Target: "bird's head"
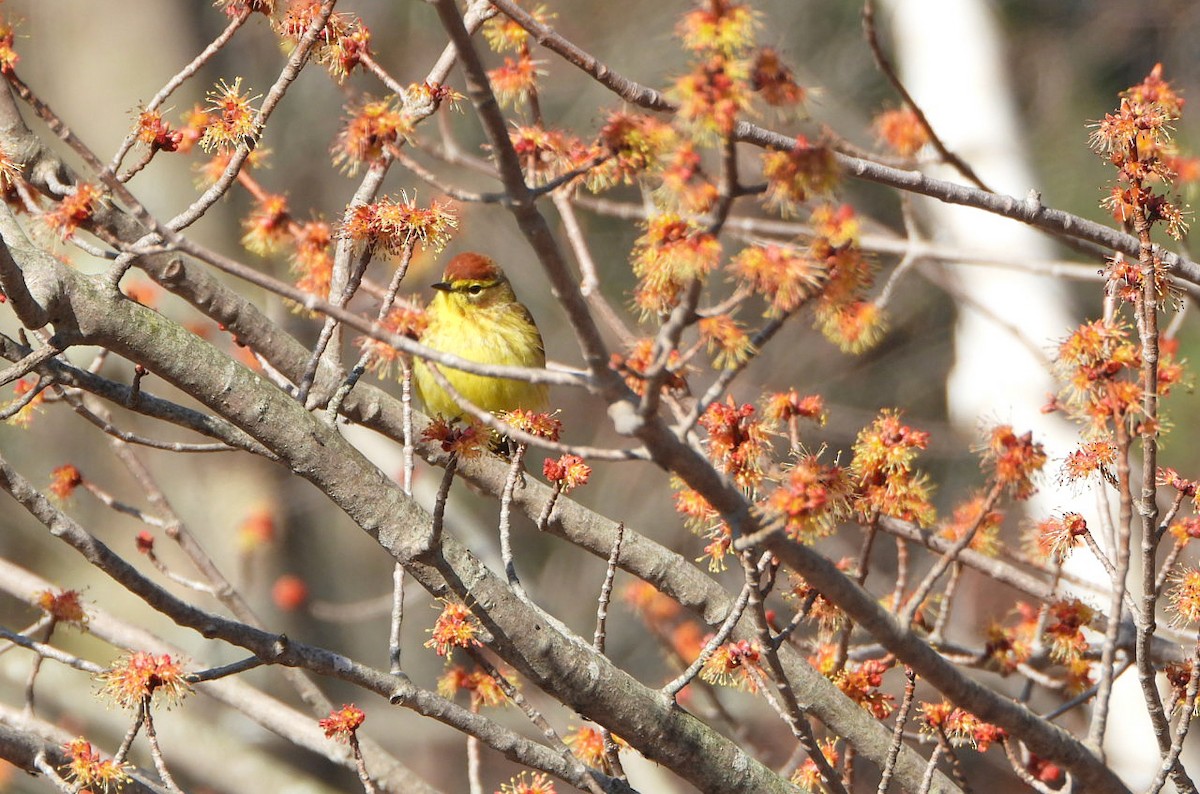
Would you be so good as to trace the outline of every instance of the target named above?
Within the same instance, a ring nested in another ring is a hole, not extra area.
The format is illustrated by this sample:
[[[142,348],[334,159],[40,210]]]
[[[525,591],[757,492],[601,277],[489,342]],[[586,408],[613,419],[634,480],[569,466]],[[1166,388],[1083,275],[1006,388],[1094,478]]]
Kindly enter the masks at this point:
[[[507,278],[498,264],[490,258],[478,253],[468,252],[457,255],[447,264],[442,280],[432,285],[434,289],[444,294],[446,298],[466,305],[485,306],[515,300]]]

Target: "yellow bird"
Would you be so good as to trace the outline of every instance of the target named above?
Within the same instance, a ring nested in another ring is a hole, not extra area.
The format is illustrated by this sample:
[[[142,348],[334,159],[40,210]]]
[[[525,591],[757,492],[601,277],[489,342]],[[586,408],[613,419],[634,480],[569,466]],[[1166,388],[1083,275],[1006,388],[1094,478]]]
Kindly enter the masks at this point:
[[[543,368],[545,364],[544,344],[540,333],[528,309],[520,303],[502,269],[489,257],[476,253],[464,253],[456,256],[448,263],[441,281],[431,286],[437,291],[428,308],[428,324],[419,341],[427,347],[478,363]],[[547,385],[478,375],[440,365],[438,369],[459,394],[480,408],[493,413],[521,408],[534,411],[544,410],[548,400]],[[466,413],[437,382],[425,361],[418,358],[414,364],[414,386],[427,414],[450,418],[463,417]]]

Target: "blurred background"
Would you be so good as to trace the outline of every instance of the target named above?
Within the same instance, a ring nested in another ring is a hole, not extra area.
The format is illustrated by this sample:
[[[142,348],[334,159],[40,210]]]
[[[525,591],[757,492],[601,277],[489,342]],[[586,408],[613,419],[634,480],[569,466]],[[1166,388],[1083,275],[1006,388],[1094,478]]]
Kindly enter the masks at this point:
[[[188,456],[138,450],[189,527],[277,630],[385,668],[390,560],[309,484],[248,455]],[[1035,188],[1047,205],[1107,223],[1098,203],[1110,173],[1087,146],[1088,124],[1116,106],[1118,92],[1140,81],[1157,62],[1189,101],[1198,94],[1200,6],[1186,2],[1131,4],[1014,0],[982,4],[1000,46],[998,58],[1009,85],[978,84],[960,102],[1011,103],[1018,123],[1011,145],[1026,157],[1029,183],[1004,187],[1019,197]],[[983,423],[1011,420],[1018,408],[997,406],[975,426],[953,421],[946,384],[955,363],[956,304],[938,284],[946,271],[969,282],[971,270],[950,260],[928,278],[914,271],[895,285],[889,334],[863,356],[845,356],[798,317],[737,381],[731,393],[742,402],[790,387],[826,398],[831,420],[805,442],[833,457],[884,407],[901,407],[909,423],[934,434],[922,464],[938,484],[937,503],[944,514],[981,479],[971,448]],[[225,27],[226,16],[206,3],[127,0],[117,5],[77,0],[7,0],[1,10],[17,21],[18,73],[104,161],[112,155],[142,104]],[[824,124],[861,148],[876,147],[870,119],[900,102],[880,75],[863,40],[858,2],[755,2],[764,18],[760,42],[780,49],[811,94],[806,121],[757,119],[783,132],[818,137]],[[339,87],[322,68],[304,71],[272,120],[262,144],[271,151],[270,167],[255,174],[268,190],[287,194],[294,217],[335,220],[359,183],[332,166],[328,154],[350,99],[386,92],[372,77],[356,74]],[[672,31],[687,3],[590,2],[550,2],[557,30],[626,76],[662,89],[686,67]],[[355,790],[354,776],[275,739],[240,715],[195,697],[160,720],[168,760],[192,753],[200,765],[179,771],[196,790],[237,790],[204,776],[205,762],[261,749],[290,776],[289,791]],[[481,249],[500,261],[539,322],[550,359],[574,367],[581,361],[565,319],[507,212],[495,205],[459,205],[460,229],[444,254],[417,257],[403,291],[424,296],[452,253]],[[7,501],[0,511],[0,554],[187,649],[199,665],[231,661],[240,655],[180,631],[90,568]],[[32,482],[46,484],[53,468],[68,462],[116,497],[144,504],[136,484],[113,460],[105,437],[59,405],[49,407],[27,428],[0,425],[0,450]],[[701,556],[703,542],[689,534],[675,515],[665,473],[648,464],[597,465],[592,482],[574,497],[693,559]],[[538,600],[580,633],[590,632],[604,564],[560,542],[537,537],[526,522],[516,538],[523,579]],[[435,785],[466,791],[464,739],[433,722],[421,721],[331,680],[322,682],[333,701],[358,702],[368,713],[367,731]],[[363,0],[338,6],[363,17],[378,61],[403,84],[422,81],[446,42],[432,8],[421,1]],[[275,80],[283,61],[275,34],[255,16],[225,49],[166,103],[174,122],[219,80],[239,77],[259,95]],[[547,122],[590,140],[619,101],[545,51],[542,108]],[[85,702],[92,687],[81,674],[46,664],[38,690],[42,712],[111,750],[127,726],[124,715]],[[579,211],[610,302],[628,307],[628,252],[640,230],[630,221]],[[170,216],[194,200],[197,151],[187,157],[159,156],[131,184],[136,195],[159,216]],[[206,245],[286,279],[285,258],[260,258],[240,248],[241,222],[252,202],[237,188],[189,232]],[[675,673],[623,604],[609,623],[609,655],[646,684],[659,685]],[[496,505],[459,485],[452,496],[450,529],[492,563],[497,559]],[[424,593],[412,589],[405,628],[405,668],[418,683],[432,688],[443,664],[421,646],[436,615]],[[866,231],[880,240],[903,233],[900,202],[891,190],[847,181],[838,195],[867,217]],[[1174,427],[1160,461],[1189,476],[1200,474],[1200,447],[1188,441],[1200,404],[1181,389],[1166,405]],[[960,600],[951,637],[977,640],[980,625],[1012,608],[1012,597],[975,576],[964,583],[971,600]],[[131,558],[139,525],[79,491],[67,507],[87,528]],[[613,445],[601,404],[584,394],[555,393],[569,442]],[[750,719],[750,736],[769,764],[783,764],[790,750],[786,732],[746,694],[721,692],[727,707]],[[1055,292],[1065,317],[1094,318],[1101,312],[1098,283],[1032,281],[1029,290]],[[306,345],[314,342],[320,324],[245,285],[233,284]],[[0,683],[6,704],[20,704],[29,657],[11,652],[0,657]],[[347,427],[346,433],[387,472],[399,476],[398,445]],[[443,111],[460,147],[481,155],[482,134],[467,102],[462,112]],[[426,203],[440,193],[397,165],[384,187]],[[878,12],[884,44],[900,58],[913,43],[892,35],[906,2],[898,0]],[[272,589],[285,574],[304,581],[309,605],[286,612]],[[487,177],[417,157],[466,190],[497,190]],[[182,323],[207,323],[186,304],[153,289],[153,307]],[[80,635],[64,644],[103,665],[117,654],[107,646]],[[949,45],[956,33],[931,14],[926,27],[949,43],[941,67],[948,76],[961,65]],[[2,597],[0,619],[13,628],[33,622],[33,610]],[[485,782],[496,787],[514,772],[509,763],[485,751]],[[283,700],[295,697],[271,670],[245,678]],[[104,265],[44,235],[41,239],[89,273]],[[1198,125],[1188,106],[1176,133],[1182,149],[1191,153]],[[122,425],[156,438],[173,433],[116,410]],[[835,559],[858,549],[859,535],[831,539],[826,552]],[[439,473],[418,470],[418,497],[429,506]],[[1195,359],[1195,323],[1183,323],[1181,357]],[[1100,266],[1044,239],[1050,257]],[[47,790],[17,773],[5,783],[11,791]],[[128,382],[130,366],[110,359],[102,373]],[[1027,378],[999,355],[991,366],[1009,379]],[[677,780],[657,780],[642,791],[687,791]],[[561,725],[579,722],[542,699],[537,702]],[[1070,327],[1034,339],[1048,353]],[[879,254],[880,286],[896,263],[895,255]],[[1024,519],[1011,515],[1004,536],[1014,543]],[[437,143],[438,127],[431,118],[416,135]],[[735,213],[758,217],[762,212],[752,200],[739,203]],[[188,570],[163,540],[158,546],[168,563]],[[637,204],[637,191],[625,188],[608,196]],[[713,375],[700,371],[691,387],[700,394]],[[95,351],[72,350],[71,360],[87,365]],[[971,763],[1006,765],[996,751]],[[149,377],[142,388],[178,398]],[[12,333],[13,317],[0,308],[0,328]],[[885,550],[876,570],[885,582],[890,564]],[[385,282],[391,271],[380,261],[372,276]],[[937,221],[926,220],[925,234],[939,240]],[[235,352],[210,322],[211,339]],[[742,153],[751,174],[756,152]],[[743,245],[730,237],[726,255]],[[462,90],[457,70],[447,82]]]

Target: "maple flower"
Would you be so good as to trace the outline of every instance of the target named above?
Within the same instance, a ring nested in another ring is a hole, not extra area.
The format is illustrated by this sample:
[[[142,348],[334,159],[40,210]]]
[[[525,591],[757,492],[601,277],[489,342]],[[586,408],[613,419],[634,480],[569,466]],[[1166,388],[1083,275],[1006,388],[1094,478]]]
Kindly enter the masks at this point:
[[[298,276],[296,287],[309,294],[323,298],[328,296],[332,278],[333,260],[331,248],[333,233],[329,224],[323,221],[313,220],[300,225],[291,236],[293,248],[289,264],[291,271]]]
[[[728,268],[731,274],[768,302],[767,316],[779,316],[791,313],[819,292],[827,279],[829,272],[825,263],[793,248],[771,244],[750,246],[743,249],[729,261]]]
[[[399,199],[386,196],[372,203],[353,206],[339,233],[357,244],[377,246],[392,254],[400,253],[407,246],[419,244],[426,249],[441,251],[448,242],[453,229],[457,228],[458,222],[452,203],[433,200],[427,208],[419,207],[414,200],[403,194]]]
[[[370,32],[357,16],[346,13],[333,13],[328,18],[323,28],[317,36],[311,57],[317,62],[324,65],[337,82],[341,83],[349,72],[359,65],[362,57],[369,53]],[[284,12],[273,19],[272,26],[284,41],[284,49],[289,52],[313,25],[321,9],[321,0],[292,0]]]
[[[748,81],[748,67],[746,62],[718,54],[695,64],[692,71],[678,78],[668,94],[679,106],[677,118],[699,143],[708,144],[730,135],[739,115],[750,108],[751,98]]]
[[[1063,464],[1063,477],[1069,481],[1079,481],[1087,478],[1096,472],[1106,479],[1112,478],[1110,472],[1116,461],[1117,449],[1111,438],[1105,437],[1084,442],[1075,450],[1069,453]]]
[[[617,353],[611,354],[610,367],[624,376],[625,382],[634,393],[641,395],[645,389],[645,377],[653,362],[654,339],[644,338],[636,341],[628,355]],[[667,391],[677,395],[687,393],[687,384],[681,372],[684,368],[681,356],[677,350],[672,350],[668,356],[667,368],[669,373],[664,384]]]
[[[581,725],[563,737],[563,741],[572,751],[575,756],[587,766],[611,773],[606,753],[603,734],[599,729],[591,726]],[[614,742],[620,747],[628,747],[624,741],[614,736]]]
[[[45,401],[44,392],[39,390],[24,406],[7,420],[8,424],[27,428]],[[13,388],[14,399],[4,407],[6,408],[20,401],[33,390],[39,387],[40,383],[30,378],[22,378],[14,383]]]
[[[682,616],[682,606],[675,600],[661,593],[651,584],[642,580],[638,580],[629,584],[622,592],[622,598],[630,608],[652,627],[661,628]]]
[[[906,158],[913,156],[930,141],[926,127],[920,123],[916,113],[909,107],[884,111],[875,117],[872,125],[878,138],[899,155]]]
[[[1018,500],[1028,499],[1037,490],[1032,481],[1033,475],[1040,471],[1047,459],[1042,444],[1033,441],[1031,432],[1018,436],[1009,425],[998,425],[988,435],[983,453],[983,464],[991,470],[991,476]]]
[[[1200,569],[1189,567],[1184,567],[1171,575],[1170,580],[1173,584],[1167,595],[1171,608],[1174,612],[1172,622],[1178,626],[1194,623],[1200,619]]]
[[[165,700],[169,708],[181,701],[191,690],[181,662],[168,654],[157,655],[139,651],[127,654],[116,660],[108,670],[97,674],[96,679],[101,683],[100,694],[111,699],[120,707],[133,710],[140,707],[143,702],[151,698]]]
[[[1047,622],[1045,634],[1050,646],[1050,655],[1053,660],[1063,664],[1082,659],[1089,646],[1082,630],[1090,624],[1095,615],[1094,610],[1076,598],[1057,602],[1050,605],[1051,620]]]
[[[807,544],[832,532],[835,522],[848,512],[853,486],[849,470],[837,465],[822,465],[816,456],[806,456],[796,461],[794,465],[785,471],[776,489],[768,495],[763,504],[763,510],[773,520],[782,522],[785,531],[792,537]]]
[[[136,140],[149,148],[151,152],[163,151],[174,152],[178,149],[184,137],[184,132],[172,129],[169,123],[164,120],[160,112],[156,110],[146,110],[139,113],[136,124]]]
[[[413,131],[412,121],[399,98],[394,95],[378,100],[368,98],[346,108],[347,116],[332,148],[334,165],[341,167],[350,176],[355,175],[363,164],[370,164],[378,160],[388,148]]]
[[[872,424],[860,432],[853,447],[854,453],[851,471],[857,479],[859,494],[857,509],[867,516],[876,511],[880,513],[927,525],[933,521],[934,511],[929,499],[929,485],[926,477],[913,471],[912,466],[917,453],[928,446],[929,434],[904,425],[896,411],[886,408]]]
[[[1060,517],[1052,517],[1037,523],[1037,547],[1042,556],[1060,562],[1066,559],[1070,553],[1079,543],[1081,538],[1087,535],[1089,531],[1085,519],[1077,513],[1069,512]]]
[[[760,667],[761,655],[757,645],[745,640],[741,640],[724,644],[715,649],[706,661],[701,670],[700,677],[711,684],[731,687],[754,693],[758,691],[758,684],[754,676],[755,672],[761,673]]]
[[[268,506],[259,506],[252,509],[243,519],[237,529],[237,537],[239,549],[243,552],[247,552],[270,545],[275,540],[277,533],[275,511]]]
[[[667,312],[674,306],[683,287],[692,280],[703,279],[717,266],[721,251],[720,244],[714,235],[702,230],[697,224],[673,214],[668,213],[654,216],[646,222],[646,231],[635,243],[632,254],[633,272],[641,279],[635,297],[635,302],[646,315]]]
[[[996,623],[988,625],[986,635],[987,639],[983,654],[988,661],[988,668],[1006,676],[1016,671],[1020,664],[1027,662],[1031,656],[1033,648],[1031,643],[1019,637],[1016,629],[1005,627]]]
[[[759,14],[746,5],[725,0],[702,0],[697,7],[683,16],[677,27],[677,33],[686,49],[701,54],[715,53],[727,56],[734,56],[753,47],[755,30],[759,27]]]
[[[49,490],[58,500],[66,500],[72,495],[75,489],[84,482],[81,472],[73,465],[67,464],[55,468],[52,472]]]
[[[209,120],[199,141],[200,146],[207,152],[222,151],[245,145],[258,134],[257,113],[251,104],[262,96],[250,96],[250,91],[241,92],[242,77],[237,77],[231,85],[223,79],[217,84],[216,89],[207,93]]]
[[[458,665],[450,665],[438,680],[437,692],[445,698],[453,698],[458,692],[463,691],[470,693],[472,709],[476,711],[485,706],[492,707],[508,704],[507,696],[497,680],[487,672],[479,669],[470,672]],[[515,687],[516,682],[508,672],[506,676]]]
[[[943,523],[938,535],[952,542],[958,541],[969,530],[975,527],[975,533],[969,545],[970,549],[994,557],[999,551],[999,531],[1004,518],[1003,511],[992,509],[983,516],[982,512],[985,501],[985,495],[978,491],[955,508],[950,519]]]
[[[680,145],[678,133],[666,122],[652,116],[617,110],[609,115],[598,136],[599,145],[614,156],[593,171],[588,178],[589,189],[598,190],[620,183],[631,183],[635,177],[658,167],[666,156],[677,151]]]
[[[873,347],[878,343],[886,329],[885,316],[876,303],[860,300],[838,305],[827,302],[818,303],[816,314],[817,324],[824,336],[846,353],[859,354]]]
[[[807,758],[804,762],[792,775],[790,781],[808,794],[815,794],[826,790],[822,775],[816,763],[811,758]],[[828,738],[820,741],[819,749],[829,765],[835,768],[839,762],[840,756],[836,748],[837,738]]]
[[[543,772],[532,773],[524,771],[510,779],[508,783],[502,785],[496,794],[557,794],[557,790],[550,776]]]
[[[491,434],[478,424],[473,422],[462,424],[456,421],[449,421],[438,415],[422,432],[422,442],[438,443],[442,450],[464,459],[471,459],[479,456],[488,446]]]
[[[807,95],[807,91],[795,81],[792,69],[783,62],[781,56],[774,48],[764,47],[757,52],[750,74],[750,82],[753,89],[768,105],[776,107],[789,107],[803,103]]]
[[[1101,203],[1119,219],[1125,220],[1140,212],[1142,218],[1150,224],[1165,223],[1167,233],[1179,240],[1186,232],[1185,208],[1152,190],[1150,182],[1174,183],[1177,175],[1172,169],[1177,154],[1172,138],[1172,125],[1180,116],[1184,102],[1162,77],[1162,64],[1157,64],[1142,83],[1122,92],[1119,109],[1095,123],[1089,142],[1094,151],[1107,159],[1117,169],[1117,183],[1112,186],[1109,196]]]
[[[560,130],[546,128],[540,125],[515,125],[509,133],[510,141],[528,176],[535,183],[543,184],[564,174],[580,165],[591,152],[579,139]]]
[[[708,433],[705,443],[709,457],[720,471],[730,476],[739,487],[752,491],[761,483],[764,475],[762,464],[771,447],[768,436],[769,428],[756,416],[757,410],[750,404],[737,405],[730,395],[725,402],[714,402],[707,407],[698,422]]]
[[[4,18],[0,18],[0,73],[11,74],[21,58],[15,49],[15,35],[16,25]]]
[[[428,323],[427,312],[414,295],[412,298],[397,303],[380,323],[383,329],[414,340],[418,339]],[[389,344],[367,336],[356,338],[356,343],[363,352],[369,355],[367,368],[381,377],[389,375],[393,366],[403,353]]]
[[[702,166],[702,157],[692,141],[682,141],[663,160],[659,167],[660,184],[653,194],[658,204],[664,209],[694,214],[705,214],[713,207],[719,195],[718,189],[707,176]]]
[[[592,470],[580,456],[569,454],[563,454],[558,460],[547,458],[543,464],[543,474],[548,480],[556,485],[565,493],[576,487],[586,484],[590,476]]]
[[[65,767],[68,779],[81,789],[88,789],[105,793],[119,791],[131,778],[129,772],[132,768],[129,764],[108,759],[103,759],[90,743],[81,737],[64,743],[63,748],[71,760]]]
[[[468,648],[481,645],[478,635],[480,630],[476,619],[464,604],[442,599],[443,608],[433,628],[429,630],[432,636],[423,646],[433,648],[439,656],[447,657],[452,649],[456,647]]]
[[[260,256],[266,256],[277,251],[291,238],[289,226],[291,222],[286,196],[268,193],[256,198],[255,207],[241,222],[244,232],[241,243],[249,251]]]
[[[177,151],[184,153],[190,152],[203,136],[204,130],[213,119],[200,104],[195,104],[181,115],[181,123],[177,129],[180,134],[180,139],[177,146]]]
[[[558,441],[562,428],[562,422],[551,414],[542,412],[537,412],[519,408],[501,412],[497,415],[500,420],[521,431],[552,441]]]
[[[722,314],[701,318],[697,324],[700,337],[706,343],[709,354],[716,351],[712,366],[717,369],[733,369],[745,363],[756,351],[745,329],[729,315]]]
[[[1173,522],[1167,530],[1176,540],[1177,544],[1181,545],[1185,545],[1193,539],[1200,538],[1200,516],[1189,516]]]
[[[526,49],[515,58],[505,56],[503,66],[490,69],[487,73],[497,100],[502,108],[524,105],[537,92],[537,81],[539,76],[545,75],[545,71],[539,68],[541,62],[535,61]]]
[[[340,742],[348,742],[365,720],[365,713],[359,708],[352,704],[345,704],[339,709],[330,712],[329,716],[320,720],[317,725],[325,731],[326,737],[334,739]]]
[[[64,590],[56,593],[52,590],[45,590],[38,593],[36,599],[37,606],[52,616],[54,620],[60,622],[73,623],[81,627],[88,623],[88,617],[84,609],[80,592],[76,590]]]
[[[879,691],[883,676],[893,663],[877,660],[867,660],[856,666],[839,671],[833,681],[843,693],[878,719],[885,719],[894,710],[894,697]]]
[[[61,199],[57,205],[42,216],[43,220],[50,229],[55,232],[64,240],[71,238],[80,227],[88,223],[106,200],[106,196],[98,186],[88,183],[82,183],[75,186],[71,193]]]
[[[821,426],[828,420],[823,398],[819,395],[814,394],[802,396],[794,389],[790,389],[786,392],[775,392],[764,397],[763,412],[767,418],[776,421],[788,421],[794,418],[801,418],[810,420]]]
[[[762,172],[767,181],[766,200],[768,207],[777,208],[784,216],[795,214],[801,204],[810,198],[829,195],[837,185],[839,174],[832,150],[826,146],[811,144],[805,136],[798,136],[794,146],[788,150],[768,150],[762,154]]]
[[[785,599],[798,602],[807,612],[807,620],[817,623],[819,640],[823,642],[830,641],[836,631],[846,624],[846,618],[844,613],[798,574],[791,572],[791,587],[782,594]],[[849,569],[851,561],[847,558],[838,562],[837,567],[844,572]]]
[[[294,612],[303,608],[309,602],[310,590],[308,584],[303,578],[294,574],[283,574],[276,579],[272,586],[271,593],[272,601],[279,610],[286,612]]]

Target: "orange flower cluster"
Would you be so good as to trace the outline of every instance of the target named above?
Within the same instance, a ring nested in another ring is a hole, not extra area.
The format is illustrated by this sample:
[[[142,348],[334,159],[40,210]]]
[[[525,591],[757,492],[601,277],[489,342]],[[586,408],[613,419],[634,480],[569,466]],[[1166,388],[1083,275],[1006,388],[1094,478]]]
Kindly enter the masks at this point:
[[[1122,323],[1097,320],[1080,325],[1059,347],[1056,364],[1065,383],[1061,402],[1071,414],[1089,422],[1093,431],[1104,434],[1104,441],[1118,422],[1125,423],[1128,430],[1139,431],[1137,423],[1143,416],[1140,370],[1142,363],[1141,345],[1132,335],[1129,328]],[[1175,341],[1164,339],[1160,344],[1157,391],[1160,397],[1168,396],[1176,385],[1185,382],[1185,374],[1181,363],[1174,359]]]
[[[207,152],[232,150],[242,146],[258,132],[257,112],[251,105],[262,96],[252,96],[249,90],[243,93],[241,89],[242,77],[236,77],[232,85],[223,79],[218,83],[216,89],[207,93],[208,104],[206,124],[199,140],[200,146]]]
[[[449,421],[439,416],[434,418],[422,433],[422,442],[439,444],[444,452],[453,454],[463,459],[477,458],[487,448],[490,441],[490,434],[487,429],[475,423],[461,424],[455,421]]]
[[[443,608],[432,629],[430,629],[431,639],[424,643],[424,647],[433,648],[439,656],[447,657],[452,649],[458,647],[464,648],[482,645],[478,637],[480,629],[478,622],[465,605],[459,602],[443,600]]]
[[[365,714],[361,709],[352,704],[347,704],[336,710],[330,712],[329,716],[318,721],[319,727],[323,729],[327,738],[331,738],[343,742],[348,742],[365,720]]]
[[[650,218],[646,224],[646,231],[635,243],[632,255],[633,270],[640,280],[633,300],[644,316],[667,313],[675,306],[684,287],[693,280],[702,280],[717,266],[721,252],[720,244],[715,236],[702,230],[697,224],[673,214],[665,213]]]
[[[84,483],[82,474],[75,465],[67,464],[56,468],[52,472],[49,489],[53,496],[60,500],[66,500],[73,494],[74,490]]]
[[[652,172],[661,167],[666,157],[679,150],[679,134],[666,122],[651,116],[623,111],[615,111],[609,115],[599,134],[599,146],[613,156],[589,175],[589,189],[598,190],[622,183],[630,184],[634,178],[646,173]]]
[[[103,759],[90,743],[80,737],[66,743],[63,747],[70,759],[66,768],[68,779],[81,789],[103,792],[120,791],[131,779],[129,772],[132,767],[123,761],[119,763],[111,759]]]
[[[816,623],[818,631],[818,641],[825,644],[831,641],[836,631],[842,627],[846,621],[844,613],[815,589],[799,574],[790,571],[792,586],[783,593],[784,598],[798,603],[800,610],[805,612],[807,620]],[[837,563],[838,569],[846,572],[852,563],[848,558],[844,558]]]
[[[107,197],[98,186],[88,183],[82,183],[75,186],[74,190],[66,196],[52,209],[43,214],[42,218],[45,224],[63,240],[71,238],[80,227],[89,223],[95,213],[101,208]]]
[[[525,771],[510,779],[509,783],[503,784],[497,794],[557,794],[557,790],[550,776],[543,772],[532,773]]]
[[[1000,741],[1008,736],[1003,729],[985,722],[972,714],[943,700],[939,703],[922,703],[920,707],[921,715],[920,720],[922,732],[929,734],[944,734],[954,745],[959,746],[968,744],[980,752],[986,752],[992,743]]]
[[[883,411],[871,425],[860,432],[853,447],[854,455],[850,470],[856,481],[856,510],[868,520],[876,514],[891,516],[927,526],[935,519],[935,511],[929,500],[930,486],[926,475],[915,472],[912,467],[918,452],[926,448],[929,441],[929,434],[903,424],[897,412],[889,409]]]
[[[136,125],[136,137],[138,141],[148,147],[152,153],[159,151],[173,152],[179,149],[185,135],[182,130],[172,129],[170,125],[157,110],[150,110],[139,113]]]
[[[382,329],[415,340],[419,339],[428,322],[427,312],[414,295],[410,299],[398,302],[381,322]],[[363,352],[369,354],[368,368],[381,377],[387,377],[398,359],[404,354],[390,345],[370,337],[358,337],[356,343]]]
[[[1033,441],[1031,432],[1018,436],[1009,425],[999,425],[988,434],[982,456],[984,467],[991,470],[991,478],[1017,499],[1026,500],[1036,492],[1032,477],[1042,469],[1047,459],[1042,444]]]
[[[413,131],[413,121],[401,99],[393,95],[382,99],[374,100],[368,99],[346,108],[347,116],[332,148],[333,162],[353,177],[364,164],[370,165],[379,160],[389,149]]]
[[[1180,239],[1187,231],[1184,207],[1151,189],[1152,182],[1173,183],[1177,175],[1172,166],[1179,157],[1172,136],[1172,124],[1180,118],[1184,101],[1162,76],[1162,64],[1157,64],[1143,82],[1121,93],[1121,102],[1118,110],[1096,123],[1089,140],[1093,150],[1108,160],[1117,171],[1117,181],[1102,204],[1121,222],[1132,221],[1139,216],[1150,226],[1161,222],[1170,236]]]
[[[874,118],[873,127],[879,140],[902,157],[911,158],[930,141],[928,131],[920,122],[915,112],[909,107],[884,111]]]
[[[826,790],[821,773],[816,764],[811,758],[807,758],[791,777],[791,782],[800,788],[808,794],[815,794]],[[836,767],[840,759],[836,746],[837,738],[829,738],[820,741],[819,750],[830,766]]]
[[[71,623],[81,626],[87,624],[88,618],[83,606],[81,594],[76,590],[66,590],[55,593],[52,589],[39,592],[36,599],[37,606],[52,616],[55,621]]]
[[[833,681],[844,694],[878,719],[883,719],[890,715],[895,706],[893,696],[878,691],[883,682],[883,676],[894,664],[894,660],[871,659],[863,662],[855,667],[838,671]]]
[[[784,472],[777,487],[764,500],[762,508],[769,520],[781,522],[784,529],[792,538],[809,544],[831,533],[837,521],[848,513],[854,493],[853,479],[847,469],[836,464],[824,465],[816,456],[811,455],[800,458]]]
[[[441,251],[448,242],[453,230],[458,224],[453,205],[448,202],[432,201],[428,208],[420,207],[404,194],[398,199],[386,196],[372,203],[355,206],[339,232],[359,245],[373,245],[395,255],[407,246],[419,244],[424,248]]]
[[[163,697],[169,706],[180,702],[191,690],[181,662],[167,654],[159,655],[139,651],[125,655],[114,662],[110,669],[96,675],[101,684],[100,694],[111,699],[121,708],[136,709],[147,699]]]
[[[633,392],[639,395],[644,394],[646,374],[654,363],[653,359],[654,339],[644,338],[636,341],[628,354],[613,353],[610,360],[610,367],[623,375],[626,383]],[[664,384],[665,389],[672,394],[680,395],[687,392],[687,384],[682,374],[684,367],[682,356],[677,350],[671,350],[667,364],[669,374]]]
[[[1040,556],[1046,559],[1060,562],[1066,559],[1072,551],[1089,532],[1086,521],[1079,513],[1069,512],[1059,517],[1052,517],[1039,522],[1036,526],[1035,543]]]
[[[943,523],[938,534],[951,542],[957,541],[974,527],[975,533],[969,545],[970,549],[991,556],[997,555],[999,548],[999,531],[1005,515],[1003,511],[994,509],[983,512],[986,504],[986,495],[981,492],[976,492],[969,498],[955,507],[949,520]]]
[[[767,302],[766,316],[779,316],[790,314],[817,294],[827,281],[829,273],[827,263],[795,248],[771,244],[748,246],[730,260],[727,268],[731,274]]]
[[[449,666],[439,679],[437,688],[440,695],[447,698],[452,698],[460,691],[469,692],[472,709],[478,711],[481,707],[503,705],[507,703],[507,696],[495,678],[479,668],[469,672],[459,665]],[[514,680],[506,674],[510,681]]]
[[[581,457],[571,454],[565,454],[556,460],[548,457],[543,463],[543,473],[546,478],[560,488],[561,492],[565,493],[574,488],[587,483],[592,470]]]
[[[721,645],[715,649],[706,661],[701,670],[700,677],[709,684],[732,687],[753,693],[759,691],[756,676],[761,676],[761,652],[755,644],[745,640],[741,640]]]
[[[757,411],[752,404],[737,405],[730,395],[725,402],[715,402],[709,405],[699,420],[699,424],[707,431],[706,447],[709,458],[720,471],[731,477],[738,486],[752,493],[761,483],[764,477],[763,462],[770,450],[769,429],[756,415]]]
[[[317,37],[312,56],[315,61],[325,66],[332,76],[340,83],[354,69],[359,66],[363,57],[369,55],[370,32],[357,16],[341,12],[331,14]],[[278,35],[282,36],[286,48],[294,47],[315,21],[322,4],[319,0],[289,0],[288,6],[276,17],[273,26]]]
[[[810,143],[806,137],[798,136],[794,146],[788,150],[768,150],[762,156],[762,172],[767,181],[766,206],[778,209],[785,216],[795,214],[801,205],[811,197],[829,196],[837,185],[839,177],[836,161],[832,151],[828,146]]]

